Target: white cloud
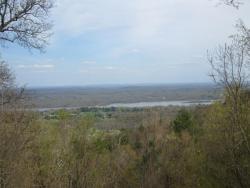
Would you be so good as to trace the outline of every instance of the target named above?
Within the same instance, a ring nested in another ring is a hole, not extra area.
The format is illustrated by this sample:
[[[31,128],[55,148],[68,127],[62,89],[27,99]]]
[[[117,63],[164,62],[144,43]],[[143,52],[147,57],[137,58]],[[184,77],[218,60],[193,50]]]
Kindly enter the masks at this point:
[[[21,64],[17,66],[17,68],[24,69],[54,69],[55,67],[55,65],[53,64]]]
[[[247,9],[242,8],[240,12],[230,7],[221,6],[215,8],[216,2],[207,0],[129,0],[125,1],[117,0],[108,0],[104,1],[96,0],[58,0],[57,5],[54,11],[55,28],[57,30],[65,32],[69,35],[77,35],[91,31],[112,30],[116,28],[122,28],[127,31],[121,35],[124,35],[134,42],[145,42],[157,39],[168,38],[169,32],[174,36],[180,32],[182,33],[178,35],[186,37],[186,33],[194,34],[201,32],[197,37],[204,36],[204,32],[207,34],[215,31],[223,33],[231,27],[232,27],[232,22],[239,17],[245,18],[249,21],[247,13]],[[177,30],[178,29],[177,33],[173,33]]]
[[[110,49],[110,53],[107,55],[113,59],[122,57],[123,56],[127,56],[136,55],[142,53],[142,50],[138,48],[121,47],[120,47],[116,47],[112,49]]]
[[[112,70],[117,69],[115,67],[111,66],[108,66],[106,67],[103,68],[107,70]]]
[[[103,30],[108,29],[123,28],[128,30],[128,33],[125,34],[129,36],[134,35],[139,38],[152,37],[156,36],[161,32],[163,28],[174,20],[176,16],[172,15],[173,11],[172,9],[175,4],[175,2],[180,0],[133,0],[122,1],[114,0],[101,1],[97,0],[58,0],[57,5],[54,12],[55,26],[56,30],[59,30],[65,32],[70,35],[77,35],[91,31],[96,30]]]
[[[52,64],[34,64],[33,67],[39,69],[51,69],[52,67],[52,70],[55,66]]]
[[[130,51],[133,53],[140,53],[140,49],[136,48],[135,48]]]
[[[81,69],[80,71],[79,69],[79,73],[90,73],[90,70],[85,69]]]
[[[118,67],[112,66],[97,66],[93,67],[82,68],[77,72],[82,73],[92,73],[97,74],[101,72],[104,72],[116,70],[121,70],[123,69]]]
[[[23,58],[22,62],[19,57],[16,64],[25,77],[30,72],[53,72],[51,79],[48,83],[52,80],[64,83],[69,82],[78,75],[76,82],[89,80],[94,83],[129,81],[127,82],[170,81],[182,80],[185,81],[188,76],[195,81],[203,75],[206,77],[206,73],[208,69],[205,64],[206,58],[206,51],[220,43],[224,43],[229,35],[235,32],[234,24],[238,18],[242,18],[245,23],[250,26],[249,6],[248,2],[239,10],[226,6],[216,6],[216,0],[106,0],[57,0],[58,4],[54,10],[53,16],[55,25],[55,42],[54,46],[50,47],[47,54],[41,58],[32,57],[29,61]],[[63,54],[64,58],[57,57]],[[13,56],[10,51],[9,56]],[[65,75],[71,75],[66,78]],[[46,59],[46,56],[51,59]]]
[[[96,61],[89,60],[85,60],[80,63],[82,64],[91,65],[96,64]]]
[[[56,29],[66,32],[71,35],[80,34],[84,32],[102,29],[113,27],[121,27],[129,23],[129,18],[133,15],[129,16],[129,12],[132,6],[130,6],[131,2],[125,2],[114,0],[101,1],[95,0],[58,0],[57,5],[54,12],[54,16],[56,25]]]

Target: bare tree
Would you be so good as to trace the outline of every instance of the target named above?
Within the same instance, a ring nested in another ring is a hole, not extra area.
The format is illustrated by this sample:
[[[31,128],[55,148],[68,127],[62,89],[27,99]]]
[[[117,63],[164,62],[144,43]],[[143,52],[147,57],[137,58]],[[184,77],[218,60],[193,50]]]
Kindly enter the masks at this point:
[[[248,182],[246,178],[249,171],[249,167],[245,165],[242,161],[249,158],[250,154],[250,142],[249,109],[250,102],[249,83],[249,79],[248,81],[250,75],[249,70],[250,63],[249,54],[249,47],[242,39],[239,35],[235,35],[233,39],[232,44],[219,47],[213,55],[209,55],[208,59],[212,69],[211,77],[213,78],[214,82],[218,84],[225,89],[225,101],[224,105],[225,113],[225,120],[224,124],[219,125],[225,128],[223,135],[227,135],[225,138],[225,146],[227,152],[230,157],[230,163],[226,165],[231,169],[231,170],[240,187],[248,187]]]
[[[1,95],[1,109],[3,113],[5,101],[4,97],[5,93],[5,90],[9,87],[13,85],[13,81],[14,79],[12,74],[8,66],[5,62],[1,61],[3,62],[0,62],[0,79]]]
[[[42,51],[48,42],[47,38],[51,35],[50,30],[52,25],[48,19],[48,15],[50,10],[53,6],[52,0],[0,0],[0,42],[2,45],[6,42],[17,43],[22,46],[31,49],[37,49]]]
[[[215,83],[219,85],[224,87],[228,95],[234,97],[235,99],[236,100],[240,93],[242,89],[246,88],[248,83],[247,79],[249,76],[247,69],[249,62],[247,46],[243,45],[240,43],[235,43],[231,45],[224,44],[226,45],[224,47],[220,45],[216,51],[215,51],[213,55],[209,55],[208,59],[211,66],[212,70],[211,76]]]
[[[4,45],[6,42],[15,43],[27,48],[31,49],[35,49],[43,51],[48,42],[48,38],[51,34],[50,31],[52,25],[51,24],[48,17],[50,11],[53,6],[53,0],[0,0],[0,44]],[[23,98],[23,88],[17,88],[14,83],[15,79],[13,74],[5,62],[1,61],[0,64],[0,74],[1,104],[2,112],[5,104],[13,104]]]
[[[14,77],[11,71],[6,62],[2,61],[0,63],[0,85],[1,87],[5,87],[9,85],[13,85],[14,81]]]
[[[238,9],[241,4],[242,4],[244,3],[240,0],[220,0],[227,5],[233,6],[234,7]]]
[[[19,164],[25,164],[25,158],[26,154],[30,152],[30,144],[34,144],[34,138],[37,133],[34,129],[34,119],[32,113],[28,113],[24,110],[22,110],[22,102],[24,97],[23,92],[23,88],[16,87],[14,75],[6,62],[0,60],[0,105],[1,109],[0,114],[0,187],[32,187],[30,186],[24,186],[20,185],[20,182],[12,185],[14,179],[21,179],[26,176],[23,175],[22,168]],[[43,51],[48,42],[48,38],[50,35],[51,24],[48,18],[49,12],[53,5],[52,0],[0,0],[0,44],[5,46],[5,42],[16,43],[29,49],[35,49]]]
[[[0,104],[2,113],[4,110],[4,106],[6,106],[7,104],[8,107],[13,106],[18,104],[19,101],[20,103],[23,98],[24,100],[24,88],[18,88],[15,84],[15,79],[14,75],[6,62],[2,61],[0,63],[0,82],[1,100]]]
[[[239,32],[231,37],[236,41],[237,41],[242,45],[246,47],[247,54],[250,58],[250,29],[246,26],[242,20],[239,20],[236,25],[236,27],[238,31]]]

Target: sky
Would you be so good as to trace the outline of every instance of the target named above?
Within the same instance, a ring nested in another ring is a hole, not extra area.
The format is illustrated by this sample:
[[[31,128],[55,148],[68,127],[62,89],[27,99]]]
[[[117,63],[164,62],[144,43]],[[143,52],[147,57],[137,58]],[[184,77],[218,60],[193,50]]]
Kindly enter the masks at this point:
[[[210,69],[207,60],[207,50],[213,50],[217,46],[228,41],[228,37],[236,32],[235,25],[240,18],[250,27],[250,2],[248,1],[238,10],[228,6],[218,4],[218,0],[104,0],[57,0],[56,5],[50,14],[54,24],[52,37],[45,53],[41,53],[34,50],[30,51],[19,46],[11,44],[1,50],[2,59],[7,60],[16,75],[17,83],[28,87],[61,86],[78,86],[112,84],[152,84],[175,83],[197,83],[210,81],[209,74]]]

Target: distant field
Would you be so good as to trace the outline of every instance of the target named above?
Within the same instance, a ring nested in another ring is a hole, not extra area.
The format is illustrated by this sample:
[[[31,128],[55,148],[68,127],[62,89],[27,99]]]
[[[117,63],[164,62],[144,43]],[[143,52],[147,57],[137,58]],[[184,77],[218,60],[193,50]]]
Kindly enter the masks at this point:
[[[174,85],[167,85],[135,86],[110,86],[88,87],[69,87],[47,88],[35,88],[27,90],[27,94],[29,98],[30,105],[35,108],[46,108],[69,107],[81,107],[94,106],[98,105],[100,106],[107,105],[115,103],[125,103],[148,102],[170,101],[185,100],[211,100],[218,99],[222,91],[213,85],[207,84],[176,84]]]

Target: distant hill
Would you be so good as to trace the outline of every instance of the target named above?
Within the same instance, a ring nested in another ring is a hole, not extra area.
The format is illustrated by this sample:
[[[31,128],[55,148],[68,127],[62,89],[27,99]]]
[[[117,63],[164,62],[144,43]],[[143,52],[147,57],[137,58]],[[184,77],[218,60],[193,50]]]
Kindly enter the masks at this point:
[[[222,91],[218,88],[213,85],[209,84],[169,84],[163,85],[140,85],[126,86],[128,85],[121,86],[117,86],[113,85],[111,86],[67,87],[59,87],[37,88],[31,88],[27,89],[27,94],[29,98],[29,104],[36,108],[45,108],[68,107],[81,107],[101,105],[108,105],[114,103],[124,103],[147,102],[169,101],[184,100],[209,100],[218,99]]]

